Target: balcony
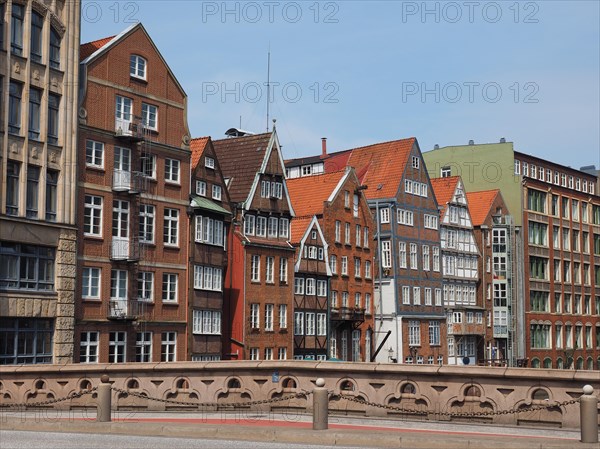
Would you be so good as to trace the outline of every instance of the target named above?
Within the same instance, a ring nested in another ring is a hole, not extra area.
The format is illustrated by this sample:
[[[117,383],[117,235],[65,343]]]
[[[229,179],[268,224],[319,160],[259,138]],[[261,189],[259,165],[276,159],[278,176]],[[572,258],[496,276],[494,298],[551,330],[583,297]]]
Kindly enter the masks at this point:
[[[141,248],[141,243],[137,239],[133,239],[116,237],[112,237],[111,248],[111,260],[133,262],[140,260]]]
[[[144,126],[141,117],[133,117],[133,119],[125,120],[127,119],[117,118],[115,120],[115,134],[117,138],[123,139],[132,142],[138,142],[144,140]]]
[[[508,326],[506,325],[494,325],[493,328],[493,334],[494,338],[508,338]]]
[[[453,323],[448,325],[448,335],[479,335],[483,336],[485,333],[485,325],[482,323]]]
[[[343,321],[360,322],[364,322],[365,318],[365,309],[357,308],[342,307],[340,308],[331,308],[331,321]]]
[[[115,320],[132,321],[137,319],[145,313],[147,301],[141,300],[130,300],[127,298],[110,298],[107,316],[108,320]]]
[[[118,192],[128,192],[131,194],[138,194],[146,191],[147,181],[147,177],[142,174],[141,172],[116,169],[113,172],[113,181],[112,190]]]

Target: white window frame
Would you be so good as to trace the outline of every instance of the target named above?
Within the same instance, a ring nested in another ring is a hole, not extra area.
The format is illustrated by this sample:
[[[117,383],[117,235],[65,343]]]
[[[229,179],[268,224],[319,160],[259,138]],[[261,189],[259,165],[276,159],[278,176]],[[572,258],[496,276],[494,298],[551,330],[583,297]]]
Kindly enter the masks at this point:
[[[254,282],[260,282],[260,262],[261,256],[259,255],[252,255],[251,264],[251,281]]]
[[[280,304],[279,307],[279,325],[280,329],[287,329],[287,304]]]
[[[260,304],[256,303],[252,303],[250,308],[250,324],[252,329],[259,329],[260,327]]]
[[[80,354],[79,363],[98,363],[99,359],[99,332],[95,331],[86,331],[80,333]],[[82,355],[82,349],[85,348],[84,353]]]
[[[154,131],[158,131],[158,107],[154,105],[149,104],[142,102],[142,122],[147,129]]]
[[[166,332],[161,332],[161,361],[166,362],[176,362],[177,346],[177,332],[173,331]]]
[[[130,57],[130,76],[139,79],[146,81],[147,77],[147,60],[140,55],[132,54]]]
[[[215,162],[214,158],[207,156],[205,158],[205,166],[206,168],[215,169]]]
[[[163,242],[165,246],[176,247],[178,246],[179,226],[179,209],[165,208],[163,214],[164,219],[163,230]]]
[[[86,142],[86,166],[95,168],[104,169],[104,144],[105,143],[88,139]],[[87,160],[91,156],[91,162]]]
[[[180,184],[180,161],[176,159],[169,158],[165,158],[165,181],[171,183],[176,184]]]
[[[82,299],[100,299],[101,291],[101,268],[97,267],[84,267],[82,275]],[[98,293],[96,295],[90,293],[95,289]]]
[[[274,327],[274,304],[265,304],[265,331],[272,331],[274,330],[273,325]]]
[[[178,303],[178,274],[174,273],[163,273],[162,290],[162,301],[168,303]]]
[[[84,215],[84,236],[102,237],[103,223],[103,197],[94,195],[89,195],[85,194]],[[86,231],[85,217],[89,217],[89,230]],[[92,200],[92,202],[88,202],[88,198]],[[98,223],[94,224],[97,219]]]

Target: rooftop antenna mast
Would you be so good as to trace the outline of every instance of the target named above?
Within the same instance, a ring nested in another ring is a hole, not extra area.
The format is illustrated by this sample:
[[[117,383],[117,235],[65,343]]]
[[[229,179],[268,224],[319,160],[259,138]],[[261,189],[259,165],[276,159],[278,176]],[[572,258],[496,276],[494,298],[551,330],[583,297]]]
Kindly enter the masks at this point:
[[[268,56],[268,60],[267,81],[267,99],[266,112],[267,132],[269,132],[269,124],[270,102],[270,44],[269,42]]]

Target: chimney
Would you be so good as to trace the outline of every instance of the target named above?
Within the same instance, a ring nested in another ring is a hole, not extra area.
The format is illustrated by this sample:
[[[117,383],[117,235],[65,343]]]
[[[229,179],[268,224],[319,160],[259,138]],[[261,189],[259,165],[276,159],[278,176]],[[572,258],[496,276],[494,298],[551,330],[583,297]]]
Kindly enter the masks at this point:
[[[322,150],[321,159],[323,159],[327,157],[327,139],[328,138],[324,137],[322,139]]]

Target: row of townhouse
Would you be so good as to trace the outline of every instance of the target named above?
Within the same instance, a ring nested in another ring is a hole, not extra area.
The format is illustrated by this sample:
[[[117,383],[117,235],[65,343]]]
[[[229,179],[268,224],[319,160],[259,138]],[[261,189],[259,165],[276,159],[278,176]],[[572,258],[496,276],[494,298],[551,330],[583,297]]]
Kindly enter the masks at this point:
[[[79,2],[51,5],[33,0],[1,3],[0,82],[2,88],[0,172],[0,364],[248,359],[330,359],[428,364],[526,364],[549,368],[600,369],[600,205],[597,176],[513,151],[511,143],[446,147],[422,154],[415,137],[330,153],[324,138],[320,155],[284,162],[277,131],[253,135],[231,129],[227,139],[191,138],[187,122],[187,95],[141,24],[133,25],[118,35],[79,45]]]

